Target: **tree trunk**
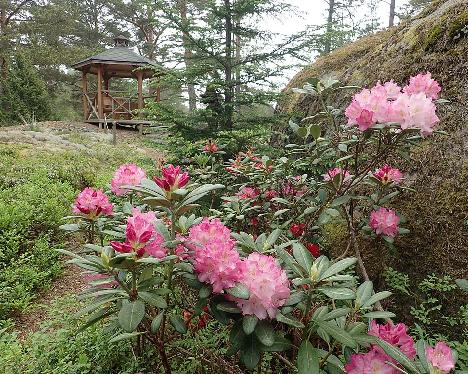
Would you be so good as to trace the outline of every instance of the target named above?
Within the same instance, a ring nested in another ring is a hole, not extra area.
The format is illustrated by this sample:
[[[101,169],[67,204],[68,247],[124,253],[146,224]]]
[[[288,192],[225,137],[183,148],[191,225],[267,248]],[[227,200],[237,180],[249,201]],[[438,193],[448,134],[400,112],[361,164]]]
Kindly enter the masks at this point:
[[[184,59],[185,65],[187,70],[191,70],[193,54],[190,45],[190,40],[187,31],[183,30],[182,35],[182,40],[184,48]],[[187,84],[187,88],[189,99],[189,110],[192,111],[196,110],[197,100],[194,84],[189,79]],[[180,16],[184,29],[188,27],[187,10],[187,4],[186,0],[179,0],[178,3]]]
[[[390,2],[390,6],[389,23],[389,27],[392,27],[394,24],[395,12],[396,0],[391,0]]]
[[[335,11],[335,0],[329,0],[328,16],[327,20],[326,39],[325,37],[324,53],[327,54],[331,52],[332,36],[331,34],[333,30],[333,18]]]
[[[227,129],[232,129],[233,125],[233,98],[234,94],[232,78],[232,33],[233,29],[232,25],[231,8],[230,0],[224,0],[225,22],[225,64],[224,68],[225,72],[225,93],[224,103],[225,121],[225,125]]]
[[[7,46],[6,35],[5,37],[6,29],[7,18],[6,11],[6,5],[2,1],[0,9],[0,95],[3,95],[4,90],[3,88],[2,81],[6,80],[7,74],[7,55],[6,57]]]
[[[235,61],[236,65],[235,74],[235,78],[236,82],[235,87],[235,97],[237,98],[239,95],[241,91],[240,74],[241,70],[240,66],[241,54],[241,39],[239,35],[238,34],[241,24],[241,23],[240,18],[236,19],[236,24],[235,24],[237,32],[235,35]]]

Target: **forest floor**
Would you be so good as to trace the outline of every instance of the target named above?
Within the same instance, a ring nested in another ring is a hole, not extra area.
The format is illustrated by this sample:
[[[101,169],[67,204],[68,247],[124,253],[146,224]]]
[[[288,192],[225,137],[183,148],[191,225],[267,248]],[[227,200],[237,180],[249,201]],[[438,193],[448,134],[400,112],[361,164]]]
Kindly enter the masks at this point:
[[[100,129],[95,125],[78,122],[55,121],[39,122],[31,126],[25,125],[0,128],[0,143],[31,145],[40,149],[57,152],[71,150],[87,153],[92,155],[95,148],[102,144],[112,144],[112,135],[111,130],[107,131]],[[27,309],[14,315],[15,329],[21,339],[25,338],[30,334],[39,330],[42,322],[46,321],[49,317],[47,311],[54,302],[68,295],[77,295],[87,287],[86,275],[82,273],[80,268],[72,265],[64,264],[63,273],[52,282],[50,286],[39,292]],[[164,160],[164,153],[155,147],[146,146],[145,141],[150,140],[158,145],[164,142],[164,137],[159,133],[151,132],[142,136],[135,130],[131,128],[118,127],[116,131],[117,146],[122,143],[158,163]],[[69,248],[73,248],[78,245],[69,242]]]

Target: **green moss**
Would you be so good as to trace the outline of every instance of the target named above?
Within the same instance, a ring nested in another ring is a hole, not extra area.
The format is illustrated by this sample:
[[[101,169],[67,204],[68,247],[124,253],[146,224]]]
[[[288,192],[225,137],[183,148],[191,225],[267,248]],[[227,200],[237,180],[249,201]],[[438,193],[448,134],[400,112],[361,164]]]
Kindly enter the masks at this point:
[[[433,48],[441,38],[444,34],[445,30],[442,26],[441,24],[436,24],[438,25],[435,25],[427,32],[422,44],[422,48],[427,51]]]
[[[468,26],[468,9],[467,9],[462,12],[452,21],[450,23],[448,27],[448,37],[452,40],[459,35],[466,26]]]

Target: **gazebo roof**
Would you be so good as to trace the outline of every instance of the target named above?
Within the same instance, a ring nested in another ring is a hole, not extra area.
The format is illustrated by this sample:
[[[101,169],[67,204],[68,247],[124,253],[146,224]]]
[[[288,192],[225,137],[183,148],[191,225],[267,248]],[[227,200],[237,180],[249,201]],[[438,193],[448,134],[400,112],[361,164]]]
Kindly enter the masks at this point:
[[[148,70],[143,71],[145,78],[150,77],[153,75],[151,68],[158,67],[157,63],[147,58],[136,53],[128,47],[128,39],[123,36],[114,37],[115,46],[96,55],[87,58],[71,66],[72,68],[94,74],[97,74],[98,66],[103,66],[106,74],[110,76],[123,77],[134,77],[133,70],[144,67],[148,67]]]

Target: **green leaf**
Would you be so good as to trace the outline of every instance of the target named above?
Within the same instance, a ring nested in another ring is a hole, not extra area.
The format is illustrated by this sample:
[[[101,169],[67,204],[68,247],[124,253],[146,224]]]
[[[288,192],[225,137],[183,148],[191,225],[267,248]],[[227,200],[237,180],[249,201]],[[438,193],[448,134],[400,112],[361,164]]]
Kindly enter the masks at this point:
[[[217,309],[225,312],[238,314],[240,311],[236,304],[232,302],[219,302],[216,306]]]
[[[80,225],[78,224],[64,224],[59,226],[59,229],[70,232],[75,232],[80,230]]]
[[[244,343],[241,349],[241,359],[247,368],[252,370],[256,368],[260,360],[259,344],[253,333],[245,338]]]
[[[313,258],[309,251],[305,248],[305,246],[300,243],[296,242],[294,242],[292,246],[293,246],[293,255],[297,262],[306,270],[307,274],[309,274],[313,262]]]
[[[278,312],[276,316],[276,320],[278,321],[297,328],[303,328],[305,327],[304,324],[295,318],[290,316],[286,316],[281,313]]]
[[[317,321],[318,324],[322,329],[336,340],[345,346],[348,346],[352,348],[356,348],[357,344],[351,335],[347,332],[341,328],[330,322],[324,321]]]
[[[254,332],[256,326],[258,322],[258,318],[256,316],[252,315],[247,315],[249,316],[244,316],[242,322],[243,331],[244,331],[246,335],[249,335]]]
[[[237,297],[235,298],[245,299],[245,300],[249,299],[250,295],[249,291],[246,286],[240,283],[237,283],[234,287],[226,289],[226,292],[232,296]]]
[[[309,128],[309,132],[316,141],[320,136],[321,134],[321,130],[320,126],[316,124],[311,124]]]
[[[284,337],[280,335],[276,334],[274,343],[270,346],[267,346],[263,347],[263,351],[268,352],[280,352],[285,351],[291,348],[292,344],[289,340]]]
[[[343,308],[338,308],[331,311],[322,318],[324,320],[330,320],[342,317],[348,315],[348,314],[351,310],[350,308],[346,307],[341,307]]]
[[[308,340],[302,342],[299,348],[297,360],[297,364],[298,374],[306,374],[319,373],[319,362],[317,350],[313,346]]]
[[[138,300],[131,302],[127,300],[123,300],[121,308],[118,315],[118,320],[121,327],[127,332],[131,332],[135,331],[137,327],[144,317],[145,313],[145,305],[142,301]]]
[[[355,298],[355,294],[354,291],[348,288],[328,287],[322,287],[317,290],[323,293],[327,296],[332,299],[341,300],[351,300]]]
[[[356,301],[357,305],[361,306],[367,302],[371,296],[372,295],[373,287],[373,282],[371,281],[365,281],[360,285],[356,291]]]
[[[188,194],[187,194],[185,198],[182,202],[181,206],[187,205],[192,203],[198,200],[203,197],[210,192],[214,190],[224,188],[224,185],[220,184],[207,184],[199,187],[195,189]]]
[[[427,360],[425,351],[426,347],[426,343],[425,341],[421,339],[416,342],[416,348],[417,354],[423,367],[426,372],[429,372],[429,366]]]
[[[333,207],[337,207],[344,204],[348,203],[350,201],[351,197],[350,195],[343,195],[333,200],[330,206]]]
[[[167,304],[164,298],[160,296],[154,294],[150,292],[144,291],[140,291],[138,294],[139,297],[147,303],[161,309],[163,309],[167,308]]]
[[[275,340],[275,332],[273,327],[268,321],[264,320],[262,320],[256,325],[255,330],[255,334],[260,342],[264,345],[267,346],[271,346],[274,344]]]
[[[134,332],[130,333],[123,333],[118,335],[114,337],[108,342],[113,343],[123,340],[130,339],[137,336],[145,334],[145,332]]]
[[[201,288],[200,287],[199,293],[199,297],[203,299],[206,298],[207,298],[211,295],[212,291],[212,290],[211,286],[206,286],[206,285]]]
[[[151,333],[154,334],[158,331],[162,321],[164,314],[164,312],[161,312],[154,318],[151,324]]]
[[[389,291],[381,291],[371,296],[363,305],[365,307],[371,306],[375,304],[375,303],[388,297],[392,295],[393,294]]]
[[[374,311],[363,314],[365,315],[362,316],[369,319],[374,319],[381,318],[385,319],[390,318],[394,318],[395,316],[395,314],[391,312],[383,311]]]
[[[181,316],[173,314],[171,314],[169,318],[170,318],[171,325],[173,326],[176,331],[182,334],[185,334],[187,331],[187,326],[186,326],[184,321]]]
[[[401,364],[405,368],[415,373],[420,373],[414,363],[403,353],[397,348],[383,340],[376,338],[376,344],[380,346],[384,351],[387,354]]]
[[[323,280],[336,274],[337,274],[353,265],[357,262],[357,258],[346,258],[344,259],[339,261],[333,264],[326,270],[321,274],[320,279],[321,280]]]

